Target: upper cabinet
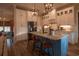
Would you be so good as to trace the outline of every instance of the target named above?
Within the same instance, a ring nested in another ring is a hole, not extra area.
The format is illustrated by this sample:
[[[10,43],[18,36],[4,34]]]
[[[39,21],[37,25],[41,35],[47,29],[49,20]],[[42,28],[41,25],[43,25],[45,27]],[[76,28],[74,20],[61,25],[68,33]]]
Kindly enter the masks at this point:
[[[74,16],[74,7],[72,6],[73,7],[69,7],[62,10],[60,10],[56,12],[57,18],[57,23],[61,25],[74,25],[75,24],[74,19],[75,21]]]
[[[46,15],[43,16],[43,24],[48,24],[52,22],[56,22],[56,9],[54,9]]]

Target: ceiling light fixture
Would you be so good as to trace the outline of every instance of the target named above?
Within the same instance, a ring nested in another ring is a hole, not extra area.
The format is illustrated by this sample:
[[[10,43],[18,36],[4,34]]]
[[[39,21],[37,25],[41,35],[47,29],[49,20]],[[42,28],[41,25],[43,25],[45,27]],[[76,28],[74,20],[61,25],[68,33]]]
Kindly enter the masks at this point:
[[[53,4],[51,3],[44,3],[45,7],[48,8],[48,9],[53,7]]]
[[[44,3],[45,12],[47,13],[53,9],[53,3]]]
[[[34,3],[34,7],[33,11],[34,9],[33,15],[35,16],[39,15],[38,14],[36,10],[35,5]]]

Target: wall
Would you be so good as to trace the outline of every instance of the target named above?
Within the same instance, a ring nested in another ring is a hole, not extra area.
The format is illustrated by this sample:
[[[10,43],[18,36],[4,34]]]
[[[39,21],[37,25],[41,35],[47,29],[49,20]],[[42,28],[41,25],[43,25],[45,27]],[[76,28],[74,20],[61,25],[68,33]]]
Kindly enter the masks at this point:
[[[78,25],[79,20],[78,22],[78,16],[79,8],[79,4],[75,4],[74,7],[75,5],[75,15],[74,13],[76,25],[75,27],[76,35],[76,39],[77,39],[76,41],[79,45],[79,25],[78,27],[79,23]]]

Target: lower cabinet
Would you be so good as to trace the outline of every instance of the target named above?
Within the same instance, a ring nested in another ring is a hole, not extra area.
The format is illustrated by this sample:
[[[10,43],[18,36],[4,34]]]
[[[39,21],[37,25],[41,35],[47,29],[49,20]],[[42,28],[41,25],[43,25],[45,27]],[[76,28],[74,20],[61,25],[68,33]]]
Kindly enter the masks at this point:
[[[69,33],[68,36],[68,42],[71,44],[76,44],[78,42],[76,36],[77,38],[77,33],[75,32],[71,32],[73,33]]]

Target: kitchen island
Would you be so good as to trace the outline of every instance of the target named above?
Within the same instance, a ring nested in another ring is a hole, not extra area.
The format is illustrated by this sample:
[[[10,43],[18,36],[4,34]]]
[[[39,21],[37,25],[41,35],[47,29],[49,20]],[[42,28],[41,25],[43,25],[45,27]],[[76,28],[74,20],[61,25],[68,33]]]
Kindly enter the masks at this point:
[[[59,33],[54,35],[50,35],[45,33],[35,32],[29,32],[28,34],[29,40],[35,40],[33,41],[37,40],[44,43],[47,42],[48,44],[48,45],[44,47],[45,43],[44,46],[42,43],[43,47],[41,47],[43,51],[47,52],[49,54],[47,55],[54,56],[66,56],[68,51],[68,37],[67,33]],[[38,42],[37,41],[37,43],[38,43]],[[39,45],[38,44],[38,46],[39,46]],[[50,46],[49,47],[49,45],[50,45]],[[48,46],[48,47],[47,48],[47,46]],[[45,49],[44,50],[44,48],[45,48]]]

